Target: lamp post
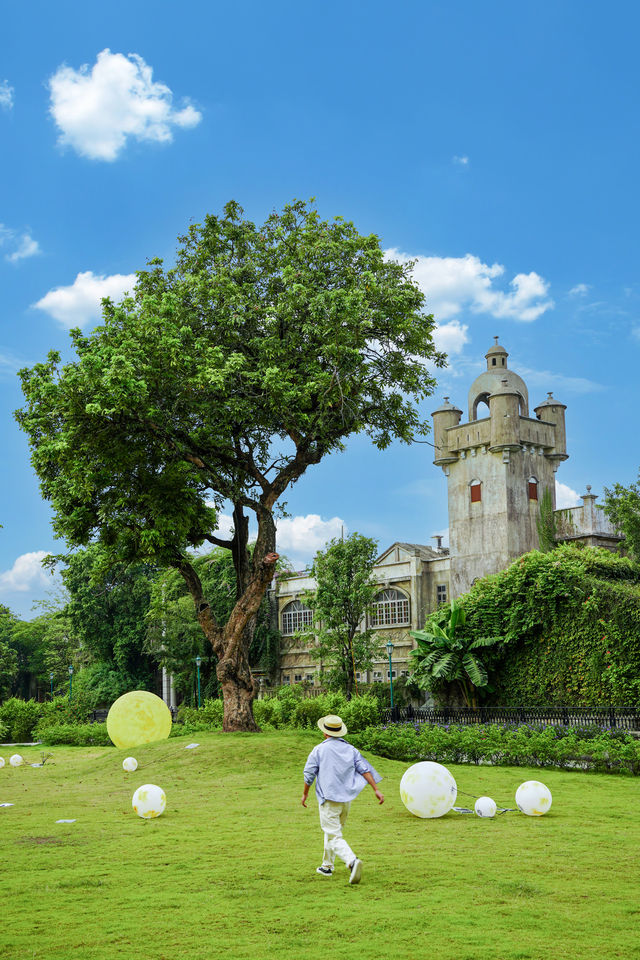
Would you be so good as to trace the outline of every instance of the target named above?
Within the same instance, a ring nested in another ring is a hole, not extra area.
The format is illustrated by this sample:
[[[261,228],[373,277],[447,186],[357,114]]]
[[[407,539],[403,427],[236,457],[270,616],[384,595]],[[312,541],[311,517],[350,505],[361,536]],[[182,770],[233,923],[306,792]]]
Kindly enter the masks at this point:
[[[197,668],[197,679],[198,701],[198,710],[201,706],[201,696],[200,673],[200,668],[202,660],[200,656],[195,657],[195,661]]]
[[[69,665],[68,669],[69,675],[69,704],[72,700],[72,680],[74,669],[72,665]]]
[[[50,694],[52,700],[53,698],[53,685],[54,673],[50,672],[49,676],[50,680]]]
[[[393,689],[392,666],[392,653],[394,649],[394,645],[390,640],[386,645],[386,649],[388,654],[389,662],[390,695],[391,709],[393,713],[394,707]]]

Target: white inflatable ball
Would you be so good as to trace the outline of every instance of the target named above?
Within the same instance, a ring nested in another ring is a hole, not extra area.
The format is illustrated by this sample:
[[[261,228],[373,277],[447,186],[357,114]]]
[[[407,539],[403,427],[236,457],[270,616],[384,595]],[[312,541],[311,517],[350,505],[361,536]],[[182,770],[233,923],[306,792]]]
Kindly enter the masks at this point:
[[[440,764],[428,761],[424,761],[412,765],[403,775],[400,785],[400,793],[402,801],[407,810],[414,815],[421,818],[435,818],[443,816],[451,810],[455,802],[457,794],[456,782],[450,772]]]
[[[4,758],[0,757],[0,768],[4,767],[5,763],[5,762]]]
[[[133,809],[142,819],[151,819],[160,816],[164,811],[166,804],[166,796],[163,790],[158,786],[151,784],[145,784],[137,789],[133,794],[132,803]]]
[[[487,818],[493,818],[495,815],[497,810],[497,806],[495,802],[491,797],[484,796],[477,799],[474,806],[474,809],[477,816]]]
[[[515,801],[517,806],[520,811],[528,816],[541,816],[548,812],[552,804],[552,795],[548,788],[542,783],[538,781],[533,780],[522,783],[518,788],[515,795]]]
[[[24,763],[22,756],[17,754],[11,756],[9,762],[11,766],[16,767],[20,766]]]
[[[126,772],[133,772],[138,768],[138,763],[136,759],[132,757],[128,757],[123,760],[122,764],[123,768]]]

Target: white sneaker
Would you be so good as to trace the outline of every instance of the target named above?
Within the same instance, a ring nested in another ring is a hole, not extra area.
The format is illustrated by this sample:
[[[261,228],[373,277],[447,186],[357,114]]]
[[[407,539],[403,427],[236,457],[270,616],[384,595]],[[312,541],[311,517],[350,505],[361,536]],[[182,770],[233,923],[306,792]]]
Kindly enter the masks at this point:
[[[357,884],[360,882],[362,874],[362,861],[356,858],[351,865],[350,870],[351,870],[350,874],[349,883],[352,884]]]
[[[317,873],[324,876],[332,876],[333,872],[333,868],[329,866],[322,865],[315,869]]]

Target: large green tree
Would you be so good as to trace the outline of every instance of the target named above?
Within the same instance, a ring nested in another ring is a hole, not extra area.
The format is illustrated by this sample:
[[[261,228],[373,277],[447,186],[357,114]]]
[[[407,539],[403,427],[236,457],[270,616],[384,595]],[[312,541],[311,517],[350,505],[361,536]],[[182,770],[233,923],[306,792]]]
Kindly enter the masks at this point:
[[[341,218],[327,223],[303,202],[294,202],[256,227],[232,201],[220,217],[211,215],[189,229],[171,270],[156,259],[138,274],[135,289],[120,303],[103,302],[103,324],[88,335],[71,331],[76,360],[62,366],[58,352],[21,375],[26,404],[16,415],[29,437],[44,497],[53,504],[55,532],[74,547],[97,540],[114,560],[171,566],[180,572],[191,594],[201,626],[217,657],[217,675],[224,696],[224,730],[256,730],[251,705],[256,691],[247,658],[253,623],[277,560],[274,509],[289,486],[354,433],[365,432],[381,450],[396,438],[408,443],[429,430],[417,403],[432,392],[435,379],[424,364],[441,365],[445,358],[433,348],[433,319],[422,312],[424,296],[411,278],[411,267],[385,259],[377,236],[364,236]],[[236,603],[224,627],[217,621],[188,551],[206,541],[232,550],[236,575]],[[218,511],[226,500],[232,504],[234,527],[230,539],[216,533]],[[253,554],[248,551],[249,514],[256,516],[258,531]]]
[[[374,629],[362,628],[368,610],[379,587],[373,579],[372,574],[379,546],[375,540],[353,533],[345,539],[332,539],[324,550],[318,551],[314,559],[311,573],[316,582],[316,589],[304,598],[314,612],[314,622],[308,631],[314,634],[309,648],[313,658],[321,662],[324,674],[330,686],[340,686],[350,698],[356,685],[356,671],[372,669],[373,660],[382,656],[382,645]]]
[[[15,629],[19,621],[7,606],[0,605],[0,700],[11,692],[13,683],[18,673],[18,655],[12,644]]]
[[[605,487],[605,498],[603,508],[605,513],[616,527],[621,531],[624,537],[624,545],[635,560],[640,560],[640,471],[638,481],[627,486],[617,483],[610,489]]]

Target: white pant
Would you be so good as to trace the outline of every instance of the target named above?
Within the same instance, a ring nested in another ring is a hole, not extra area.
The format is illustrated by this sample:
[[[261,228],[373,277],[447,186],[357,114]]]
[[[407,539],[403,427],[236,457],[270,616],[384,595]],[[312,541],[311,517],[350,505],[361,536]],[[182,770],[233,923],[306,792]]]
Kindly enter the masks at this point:
[[[357,857],[342,836],[342,829],[347,819],[350,807],[350,802],[338,802],[327,800],[319,806],[320,824],[324,834],[324,849],[323,866],[333,868],[336,855],[349,867]]]

